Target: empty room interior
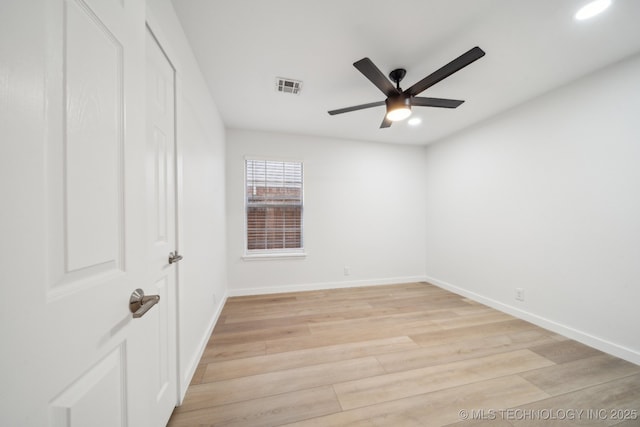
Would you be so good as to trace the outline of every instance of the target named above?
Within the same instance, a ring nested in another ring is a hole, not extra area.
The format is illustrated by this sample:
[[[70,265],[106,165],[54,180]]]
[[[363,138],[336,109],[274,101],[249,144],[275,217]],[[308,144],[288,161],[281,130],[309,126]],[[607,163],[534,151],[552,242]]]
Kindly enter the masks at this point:
[[[9,0],[0,5],[0,102],[3,231],[0,335],[2,339],[0,425],[29,427],[336,426],[640,426],[640,2],[631,0],[262,0]]]

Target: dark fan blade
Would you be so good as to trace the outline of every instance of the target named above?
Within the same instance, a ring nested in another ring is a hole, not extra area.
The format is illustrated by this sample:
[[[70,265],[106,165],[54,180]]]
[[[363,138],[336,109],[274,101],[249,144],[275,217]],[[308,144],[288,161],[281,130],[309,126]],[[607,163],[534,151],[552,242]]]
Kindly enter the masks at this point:
[[[420,97],[411,97],[411,105],[414,106],[439,107],[442,108],[456,108],[464,102],[463,100],[457,100],[436,98]]]
[[[378,101],[380,102],[376,102],[365,104],[334,110],[328,111],[329,115],[334,115],[349,112],[368,108],[385,105],[385,101]]]
[[[380,126],[380,128],[387,128],[391,126],[392,122],[392,121],[387,119],[385,114],[385,117],[382,122]]]
[[[444,66],[407,89],[403,92],[414,96],[418,94],[458,71],[485,55],[484,51],[478,47],[474,47],[468,51]]]
[[[388,97],[390,96],[399,94],[398,89],[393,84],[376,66],[370,59],[366,57],[352,64]]]

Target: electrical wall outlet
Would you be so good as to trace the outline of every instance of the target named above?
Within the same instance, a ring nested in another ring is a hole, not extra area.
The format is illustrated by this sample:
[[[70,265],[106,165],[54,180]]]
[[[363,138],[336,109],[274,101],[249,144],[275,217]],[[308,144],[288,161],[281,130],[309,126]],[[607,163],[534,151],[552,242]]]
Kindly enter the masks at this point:
[[[515,299],[519,301],[524,301],[524,289],[522,288],[516,288],[515,291]]]
[[[346,266],[344,268],[344,274],[345,276],[349,276],[351,272],[351,271],[350,267]]]

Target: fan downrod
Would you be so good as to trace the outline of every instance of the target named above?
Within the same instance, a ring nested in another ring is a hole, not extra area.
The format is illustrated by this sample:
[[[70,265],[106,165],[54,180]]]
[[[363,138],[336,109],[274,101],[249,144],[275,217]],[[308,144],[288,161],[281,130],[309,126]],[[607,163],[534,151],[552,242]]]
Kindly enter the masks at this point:
[[[399,82],[405,77],[406,73],[406,69],[400,68],[392,70],[389,74],[389,77],[391,81],[395,82],[396,84],[397,89],[400,90]]]

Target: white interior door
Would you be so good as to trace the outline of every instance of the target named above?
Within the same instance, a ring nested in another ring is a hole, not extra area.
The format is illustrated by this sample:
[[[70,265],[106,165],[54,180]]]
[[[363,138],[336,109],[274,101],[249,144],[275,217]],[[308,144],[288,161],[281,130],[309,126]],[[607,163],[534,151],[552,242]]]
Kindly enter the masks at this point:
[[[9,345],[21,351],[3,356],[3,365],[16,372],[3,387],[13,405],[1,408],[1,425],[87,427],[155,427],[161,425],[156,410],[163,387],[175,394],[166,380],[176,366],[170,359],[170,317],[168,285],[158,284],[160,275],[151,275],[147,232],[145,112],[145,1],[131,0],[49,0],[38,2],[12,2],[13,14],[3,16],[3,23],[19,15],[23,21],[11,23],[14,34],[19,26],[34,28],[32,38],[15,39],[14,57],[29,59],[8,80],[3,78],[2,89],[16,95],[0,104],[13,117],[26,119],[10,131],[13,162],[29,171],[15,195],[32,202],[33,209],[24,204],[6,206],[17,220],[3,236],[15,243],[16,267],[9,270],[7,285],[18,299],[12,300],[11,319],[1,319],[9,332]],[[129,308],[129,297],[136,288],[141,288],[148,294],[162,292],[160,302],[135,320]],[[35,86],[23,83],[31,78]],[[28,118],[22,112],[34,110]],[[28,133],[30,125],[39,131]]]
[[[168,265],[168,252],[175,249],[175,142],[173,138],[173,72],[164,75],[165,86],[155,77],[156,97],[165,100],[166,116],[156,116],[156,137],[146,140],[146,48],[154,48],[146,39],[144,0],[34,0],[26,2],[1,2],[0,106],[3,134],[1,149],[3,239],[0,332],[2,343],[0,425],[27,427],[57,426],[72,427],[155,427],[164,425],[177,401],[175,331],[175,265]],[[130,295],[138,288],[161,297],[142,317],[134,318],[129,306]]]
[[[176,155],[175,132],[175,70],[148,29],[146,39],[146,82],[147,188],[148,235],[147,243],[149,258],[149,275],[153,293],[158,294],[165,302],[152,317],[154,330],[152,348],[154,348],[153,358],[149,361],[154,367],[158,374],[154,383],[154,395],[157,417],[157,425],[165,425],[178,401],[176,346],[176,303],[177,263],[180,259],[177,255],[176,222]],[[172,263],[168,260],[173,252]]]

